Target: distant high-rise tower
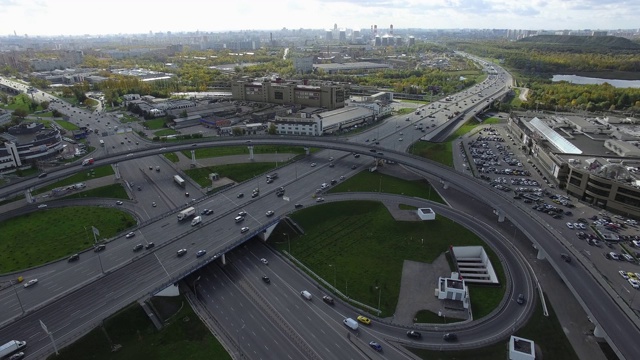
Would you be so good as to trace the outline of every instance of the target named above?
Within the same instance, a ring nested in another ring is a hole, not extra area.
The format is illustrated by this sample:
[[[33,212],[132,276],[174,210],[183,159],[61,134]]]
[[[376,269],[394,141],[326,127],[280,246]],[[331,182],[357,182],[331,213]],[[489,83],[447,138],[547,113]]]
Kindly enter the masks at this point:
[[[393,35],[393,26],[391,23],[389,33],[391,35]]]
[[[334,30],[337,30],[338,29],[337,24],[338,23],[334,23]]]
[[[339,41],[343,42],[346,41],[346,30],[344,29],[340,29],[339,34]]]
[[[329,41],[333,40],[333,34],[332,30],[327,30],[325,34],[325,40]]]
[[[374,35],[377,35],[377,25],[374,25]]]

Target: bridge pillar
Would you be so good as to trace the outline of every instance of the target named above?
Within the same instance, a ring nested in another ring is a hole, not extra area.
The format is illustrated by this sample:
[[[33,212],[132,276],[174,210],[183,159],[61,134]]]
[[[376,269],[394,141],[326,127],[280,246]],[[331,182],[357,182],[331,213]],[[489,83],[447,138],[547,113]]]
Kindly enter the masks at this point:
[[[604,334],[600,327],[597,324],[594,330],[594,336],[598,337],[599,338],[603,338],[604,336]]]
[[[504,222],[505,218],[504,212],[502,210],[496,209],[493,212],[494,214],[498,216],[498,222]]]
[[[34,200],[29,189],[26,189],[24,195],[25,193],[25,198],[27,202],[29,204],[34,202]]]
[[[304,147],[305,153],[305,155],[308,155],[306,156],[310,155],[310,148],[308,147]]]
[[[195,150],[191,150],[191,167],[195,167],[196,165],[196,163]]]
[[[115,177],[118,181],[121,177],[121,175],[120,175],[118,163],[115,163],[113,166],[113,168],[115,173]]]
[[[536,258],[539,260],[544,260],[546,258],[546,254],[542,249],[538,249],[538,252]]]
[[[254,160],[254,153],[253,151],[254,149],[252,145],[250,145],[248,146],[249,152],[249,160]]]
[[[449,182],[447,181],[443,181],[443,189],[445,189],[445,190],[449,188]]]
[[[220,260],[222,263],[222,265],[226,265],[226,255],[224,254],[222,254],[219,259],[220,259]]]

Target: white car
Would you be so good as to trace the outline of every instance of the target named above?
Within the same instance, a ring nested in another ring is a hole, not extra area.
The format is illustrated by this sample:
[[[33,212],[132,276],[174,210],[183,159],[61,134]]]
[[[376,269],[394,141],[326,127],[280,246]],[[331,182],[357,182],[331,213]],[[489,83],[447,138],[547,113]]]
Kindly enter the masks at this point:
[[[629,278],[629,277],[625,271],[621,270],[618,271],[621,276],[626,280],[630,279]]]
[[[323,202],[324,200],[324,198],[322,197],[318,197],[317,199],[316,197],[316,202]]]
[[[37,207],[40,209],[42,209],[47,207],[47,204],[42,204]]]
[[[631,285],[633,288],[638,289],[640,288],[640,282],[638,280],[632,279],[628,279],[628,281]]]
[[[265,214],[268,218],[269,217],[274,215],[274,211],[272,210],[267,211]]]
[[[315,161],[314,163],[311,163],[311,167],[315,167],[316,165]]]
[[[261,258],[260,260],[263,264],[268,265],[268,260],[264,258]]]
[[[32,279],[28,281],[27,281],[24,285],[25,288],[29,287],[37,283],[38,281],[38,279]]]
[[[134,232],[131,232],[127,233],[125,237],[127,238],[131,238],[135,236],[136,234]]]
[[[566,225],[569,229],[573,229],[574,227],[572,223],[568,222],[567,221]]]
[[[244,233],[249,231],[249,227],[242,227],[241,229],[241,233]]]

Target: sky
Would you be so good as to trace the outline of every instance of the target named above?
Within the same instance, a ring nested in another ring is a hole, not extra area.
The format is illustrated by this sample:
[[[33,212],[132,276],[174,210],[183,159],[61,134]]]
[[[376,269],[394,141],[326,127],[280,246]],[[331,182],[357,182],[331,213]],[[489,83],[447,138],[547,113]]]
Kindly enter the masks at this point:
[[[108,0],[104,1],[80,0],[0,0],[0,36],[16,34],[21,36],[72,35],[95,35],[195,31],[213,32],[247,30],[314,29],[328,29],[337,24],[339,28],[358,29],[369,29],[371,25],[378,25],[378,29],[387,30],[392,23],[396,29],[416,28],[429,29],[475,29],[580,30],[637,29],[640,25],[640,0],[634,0],[176,0]]]

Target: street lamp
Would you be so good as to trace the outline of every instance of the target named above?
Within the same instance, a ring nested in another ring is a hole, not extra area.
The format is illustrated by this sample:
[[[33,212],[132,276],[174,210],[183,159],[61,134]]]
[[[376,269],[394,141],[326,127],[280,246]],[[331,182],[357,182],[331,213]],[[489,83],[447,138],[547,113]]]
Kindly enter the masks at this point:
[[[288,242],[288,250],[290,256],[291,254],[291,249],[290,242],[290,238],[288,233],[283,233],[283,236],[287,236]]]
[[[17,280],[14,284],[14,282],[15,281],[11,280],[11,285],[13,289],[17,299],[23,315],[25,312],[22,304],[16,289],[15,287],[15,283],[17,283]]]
[[[328,265],[334,269],[334,289],[337,290],[336,285],[336,271],[337,267],[332,264]]]
[[[378,307],[378,316],[380,316],[381,310],[380,305],[381,307],[381,287],[379,286],[377,287],[375,287],[379,290]]]

